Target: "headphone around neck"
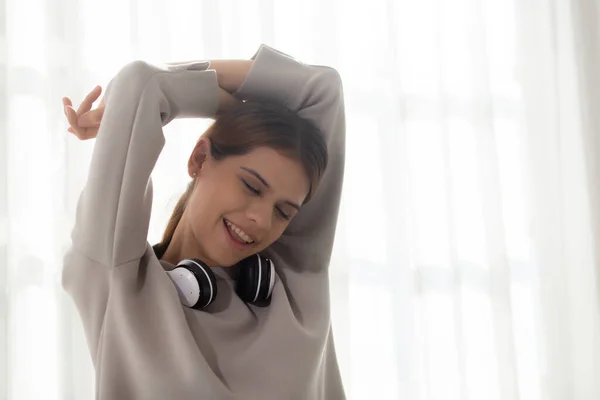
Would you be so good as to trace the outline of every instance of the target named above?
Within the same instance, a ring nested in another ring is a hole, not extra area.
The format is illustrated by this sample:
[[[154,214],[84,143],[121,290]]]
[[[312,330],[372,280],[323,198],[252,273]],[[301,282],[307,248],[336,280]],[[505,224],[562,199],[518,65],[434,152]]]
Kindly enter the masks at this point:
[[[205,263],[198,259],[193,258],[180,261],[175,269],[167,272],[177,289],[181,301],[183,305],[199,310],[206,308],[216,299],[218,294],[216,278],[212,270]],[[262,306],[267,303],[271,296],[275,280],[275,270],[272,260],[257,254],[238,262],[239,274],[236,284],[236,293],[245,302],[253,305]]]

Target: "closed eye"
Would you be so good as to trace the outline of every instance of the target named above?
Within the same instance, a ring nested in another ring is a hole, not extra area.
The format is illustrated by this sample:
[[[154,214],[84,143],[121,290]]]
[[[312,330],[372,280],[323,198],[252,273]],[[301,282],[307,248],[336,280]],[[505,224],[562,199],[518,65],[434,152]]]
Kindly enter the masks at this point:
[[[260,195],[261,191],[248,183],[245,179],[241,179],[242,182],[246,188],[248,190],[254,195]],[[276,211],[279,217],[280,217],[286,220],[290,220],[291,216],[290,215],[285,213],[281,208],[277,207],[276,206]]]
[[[246,188],[254,194],[256,195],[260,195],[260,190],[256,188],[251,185],[246,181],[243,178],[242,180],[243,184],[247,187]]]
[[[279,207],[276,207],[277,213],[278,211],[279,216],[287,220],[290,220],[291,217],[280,209]]]

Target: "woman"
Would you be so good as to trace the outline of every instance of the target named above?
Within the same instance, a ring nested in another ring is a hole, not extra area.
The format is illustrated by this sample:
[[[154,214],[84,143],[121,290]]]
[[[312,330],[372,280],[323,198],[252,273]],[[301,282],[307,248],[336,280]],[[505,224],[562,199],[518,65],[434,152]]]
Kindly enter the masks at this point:
[[[71,247],[64,258],[63,287],[73,298],[82,320],[96,373],[97,399],[344,399],[330,325],[328,266],[333,243],[343,178],[345,128],[342,90],[339,75],[331,68],[303,64],[263,44],[252,60],[181,63],[157,66],[138,61],[126,65],[109,84],[100,109],[88,111],[100,93],[98,88],[89,95],[76,113],[68,99],[63,99],[71,131],[82,140],[97,136],[88,179],[79,200]],[[161,242],[153,247],[147,242],[152,196],[151,173],[164,143],[162,126],[177,118],[215,117],[215,121],[194,147],[187,164],[191,182],[176,208]],[[200,259],[215,273],[218,292],[215,301],[203,310],[184,307],[168,274],[182,259]],[[261,307],[244,301],[234,293],[240,261],[260,251],[273,260],[276,270],[269,306]]]

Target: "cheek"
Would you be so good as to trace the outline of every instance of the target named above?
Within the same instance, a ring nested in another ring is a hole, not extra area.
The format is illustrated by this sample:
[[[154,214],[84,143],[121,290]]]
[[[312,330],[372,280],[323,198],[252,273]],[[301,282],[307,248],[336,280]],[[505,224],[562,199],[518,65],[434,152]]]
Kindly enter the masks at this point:
[[[197,233],[205,229],[210,224],[206,223],[217,217],[215,208],[216,201],[212,201],[214,196],[208,191],[204,191],[202,187],[198,187],[194,196],[190,200],[187,205],[189,212],[190,224]]]
[[[223,182],[216,185],[199,185],[195,191],[197,192],[192,200],[193,202],[194,213],[196,220],[205,221],[220,220],[225,214],[237,211],[243,210],[246,205],[246,197],[239,187],[230,183],[224,184]]]

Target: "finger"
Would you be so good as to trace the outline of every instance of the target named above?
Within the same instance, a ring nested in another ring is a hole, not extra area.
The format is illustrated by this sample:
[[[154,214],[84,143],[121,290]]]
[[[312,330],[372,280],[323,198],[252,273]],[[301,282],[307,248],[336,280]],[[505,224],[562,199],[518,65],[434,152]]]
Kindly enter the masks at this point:
[[[93,104],[98,98],[101,94],[102,93],[102,89],[100,86],[96,86],[86,97],[81,104],[77,111],[78,116],[90,110]]]
[[[77,115],[75,111],[72,106],[65,106],[65,108],[67,119],[71,127],[74,131],[74,134],[78,136],[79,138],[84,133],[82,129],[80,129],[77,125]]]
[[[76,133],[74,129],[70,127],[66,130],[69,132],[74,134]]]
[[[67,112],[66,110],[66,106],[72,106],[71,100],[67,97],[63,97],[62,100],[63,106],[63,110],[66,117]]]
[[[71,126],[74,130],[77,124],[77,116],[75,111],[72,106],[68,105],[64,107],[65,114],[67,118],[67,120]]]
[[[84,128],[99,127],[101,120],[103,116],[104,110],[103,108],[98,108],[98,109],[90,111],[78,117],[77,122],[78,126]]]

